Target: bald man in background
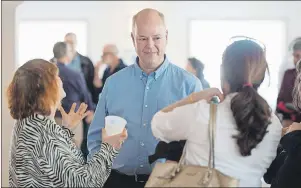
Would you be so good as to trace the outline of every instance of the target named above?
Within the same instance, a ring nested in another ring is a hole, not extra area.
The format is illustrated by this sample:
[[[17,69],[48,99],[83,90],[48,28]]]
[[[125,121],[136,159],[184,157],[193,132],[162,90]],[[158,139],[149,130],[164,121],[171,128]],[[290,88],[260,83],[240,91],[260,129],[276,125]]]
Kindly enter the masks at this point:
[[[118,50],[116,45],[112,44],[108,44],[104,46],[102,54],[101,61],[98,62],[95,67],[95,74],[94,81],[95,91],[97,96],[101,93],[104,85],[108,77],[114,74],[124,68],[128,66],[126,65],[125,65],[122,59],[118,57]],[[98,77],[99,70],[103,65],[107,65],[107,67],[104,72],[103,77],[101,78]],[[98,96],[96,101],[96,99],[95,98],[96,105],[98,102]]]
[[[103,188],[140,188],[144,187],[152,170],[152,167],[149,161],[149,156],[153,154],[159,141],[153,136],[151,128],[151,121],[155,113],[167,106],[186,97],[194,92],[200,91],[202,88],[200,81],[194,76],[183,69],[175,65],[169,61],[165,53],[168,39],[168,32],[165,24],[164,15],[158,11],[153,9],[145,9],[137,13],[133,18],[133,25],[131,37],[137,54],[136,62],[111,76],[107,79],[99,99],[93,120],[89,129],[88,137],[89,159],[95,152],[99,151],[101,144],[101,131],[105,126],[105,117],[109,115],[119,116],[125,118],[127,122],[128,138],[124,143],[113,163],[111,174]]]

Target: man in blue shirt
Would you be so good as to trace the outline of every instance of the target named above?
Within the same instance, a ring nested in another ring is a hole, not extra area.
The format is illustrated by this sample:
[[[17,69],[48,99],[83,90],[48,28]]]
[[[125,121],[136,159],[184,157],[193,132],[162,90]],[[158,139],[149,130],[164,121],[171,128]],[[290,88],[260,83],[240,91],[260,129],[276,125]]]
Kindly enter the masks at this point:
[[[151,121],[154,114],[163,108],[187,96],[192,93],[202,89],[200,81],[193,75],[169,62],[165,54],[165,49],[167,44],[168,34],[164,20],[164,15],[156,10],[150,9],[144,9],[133,17],[133,24],[132,39],[138,56],[135,64],[121,70],[108,78],[101,93],[94,118],[89,129],[88,140],[89,158],[100,149],[101,139],[101,130],[105,125],[105,116],[112,115],[116,115],[122,117],[127,120],[128,139],[124,143],[117,157],[113,162],[112,171],[104,187],[107,188],[127,187],[132,188],[143,188],[151,172],[151,166],[148,160],[148,156],[153,154],[158,143],[152,133],[151,126]]]

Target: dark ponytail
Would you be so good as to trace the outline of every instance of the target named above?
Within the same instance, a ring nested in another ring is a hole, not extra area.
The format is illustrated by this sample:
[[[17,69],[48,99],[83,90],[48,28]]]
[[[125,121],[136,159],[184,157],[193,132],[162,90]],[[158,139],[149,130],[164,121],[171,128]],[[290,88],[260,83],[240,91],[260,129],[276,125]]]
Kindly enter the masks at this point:
[[[242,88],[240,92],[235,96],[233,98],[231,102],[231,109],[236,122],[239,133],[238,135],[233,136],[237,141],[241,155],[243,156],[247,156],[251,155],[251,150],[255,148],[263,139],[263,138],[267,132],[267,128],[270,123],[270,119],[271,113],[270,108],[268,104],[257,92],[253,87],[247,86]]]
[[[239,148],[239,151],[242,156],[247,156],[251,155],[251,151],[262,141],[267,132],[267,128],[270,123],[271,115],[272,112],[266,100],[259,95],[257,91],[264,79],[266,70],[268,70],[268,66],[265,57],[265,52],[263,48],[255,42],[250,40],[243,40],[239,41],[236,41],[227,47],[223,55],[222,74],[222,78],[229,86],[228,93],[235,93],[231,101],[231,109],[237,126],[238,134],[233,136]]]

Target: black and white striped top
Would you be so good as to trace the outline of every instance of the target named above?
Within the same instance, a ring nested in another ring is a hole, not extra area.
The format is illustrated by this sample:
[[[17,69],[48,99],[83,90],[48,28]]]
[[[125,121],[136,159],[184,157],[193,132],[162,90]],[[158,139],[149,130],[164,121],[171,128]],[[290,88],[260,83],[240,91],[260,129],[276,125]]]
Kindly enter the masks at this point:
[[[11,143],[9,167],[9,183],[10,187],[102,187],[107,179],[111,171],[112,160],[115,158],[118,152],[114,148],[108,144],[102,143],[100,152],[99,150],[87,164],[85,162],[81,152],[76,146],[73,141],[74,134],[68,129],[58,125],[52,120],[44,116],[36,114],[22,120],[16,122],[14,126]]]

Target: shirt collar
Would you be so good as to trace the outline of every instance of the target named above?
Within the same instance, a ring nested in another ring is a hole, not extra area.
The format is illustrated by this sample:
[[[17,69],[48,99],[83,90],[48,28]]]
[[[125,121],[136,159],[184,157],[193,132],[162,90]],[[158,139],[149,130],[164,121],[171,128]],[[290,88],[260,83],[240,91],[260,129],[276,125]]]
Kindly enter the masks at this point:
[[[60,62],[55,63],[58,65],[56,66],[65,66],[65,64]]]
[[[166,55],[164,55],[164,61],[156,71],[150,74],[151,75],[153,75],[156,81],[159,78],[166,69],[170,63]],[[148,75],[144,72],[143,71],[138,64],[139,60],[139,56],[138,58],[137,56],[136,61],[134,66],[135,70],[135,74],[139,76],[146,76]]]
[[[71,60],[74,61],[79,61],[80,59],[80,57],[78,53],[76,53],[75,57]]]

